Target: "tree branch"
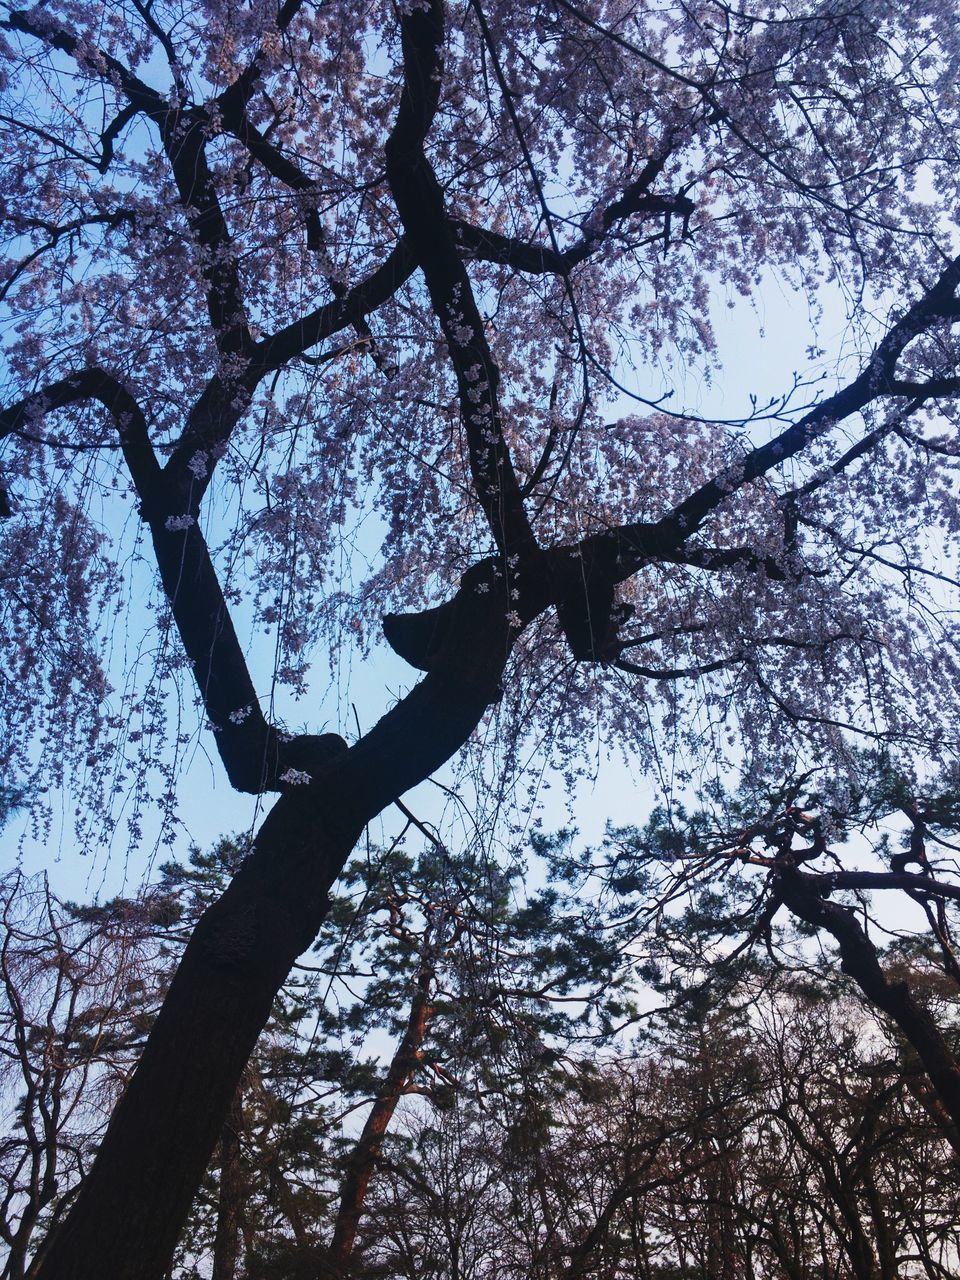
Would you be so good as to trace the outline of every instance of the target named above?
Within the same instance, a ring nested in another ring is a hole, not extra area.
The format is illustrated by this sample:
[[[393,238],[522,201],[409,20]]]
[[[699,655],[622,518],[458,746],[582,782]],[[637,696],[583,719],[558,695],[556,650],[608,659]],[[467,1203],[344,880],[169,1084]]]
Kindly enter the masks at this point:
[[[366,316],[390,299],[415,271],[417,263],[406,240],[402,238],[382,264],[365,279],[336,298],[265,338],[257,345],[251,364],[252,371],[258,381],[271,372],[283,366],[328,337],[355,322],[355,318]]]
[[[426,0],[425,5],[400,14],[404,67],[404,86],[395,125],[386,145],[387,175],[410,249],[425,278],[433,309],[447,342],[449,356],[455,371],[475,490],[500,552],[535,560],[538,549],[504,437],[498,398],[499,371],[489,346],[469,279],[458,252],[451,222],[445,210],[443,192],[423,149],[438,104],[442,74],[443,0]]]
[[[206,303],[219,355],[242,364],[249,359],[254,344],[245,318],[245,306],[232,239],[224,217],[206,157],[206,115],[202,109],[172,105],[116,59],[98,49],[94,61],[86,45],[71,32],[55,22],[37,21],[36,11],[12,11],[8,22],[0,22],[0,27],[26,33],[73,57],[82,72],[94,73],[115,86],[127,97],[131,108],[144,113],[157,126],[187,220],[203,254],[201,272],[206,285]],[[215,450],[226,441],[243,407],[234,405],[235,391],[230,401],[233,412],[221,414],[215,430],[210,428],[211,470],[219,455]],[[237,368],[231,381],[242,390],[245,384]]]
[[[890,980],[881,967],[875,948],[851,909],[826,901],[821,895],[823,884],[806,873],[792,870],[777,875],[777,892],[790,911],[808,923],[829,933],[839,946],[842,968],[858,985],[872,1003],[892,1019],[918,1054],[938,1095],[956,1127],[960,1129],[960,1069],[955,1056],[928,1012],[915,999],[906,982]]]
[[[234,95],[229,89],[217,99],[214,105],[219,107],[219,123],[223,130],[235,137],[266,170],[293,190],[305,193],[316,193],[316,183],[293,161],[288,158],[263,135],[249,119],[244,108],[243,95]],[[323,235],[318,209],[315,203],[304,210],[308,248],[316,252],[322,247]],[[214,116],[208,116],[212,124]]]
[[[204,251],[201,270],[207,286],[207,306],[216,345],[221,356],[249,359],[254,344],[246,320],[244,298],[232,239],[223,214],[206,156],[206,122],[202,111],[166,108],[162,114],[150,113],[160,129],[164,149],[170,162],[180,199],[195,237]]]
[[[231,113],[237,110],[244,111],[250,100],[257,82],[262,74],[264,62],[264,55],[262,45],[256,52],[248,65],[214,101],[222,112]],[[297,14],[303,6],[304,0],[284,0],[277,12],[276,29],[279,34],[284,34]]]
[[[80,70],[88,74],[94,73],[120,88],[137,110],[150,114],[172,110],[166,100],[110,54],[98,49],[93,57],[89,47],[70,31],[52,19],[48,19],[38,7],[32,10],[12,10],[6,20],[0,21],[0,29],[17,31],[29,35],[75,59]]]
[[[112,213],[90,214],[62,224],[43,223],[37,222],[31,224],[22,230],[40,229],[48,232],[49,240],[29,253],[16,264],[0,288],[0,301],[4,300],[10,290],[25,270],[43,254],[56,246],[65,237],[73,235],[89,226],[99,225],[113,230],[126,223],[131,224],[135,223],[135,214],[131,211],[122,209]]]
[[[245,405],[262,379],[304,353],[311,347],[349,326],[363,324],[363,317],[390,299],[413,272],[416,264],[402,239],[378,269],[340,296],[252,346],[244,366],[232,377],[222,373],[212,378],[190,412],[182,436],[171,453],[165,469],[171,478],[177,480],[191,507],[197,507],[212,479],[214,468]]]
[[[604,245],[608,233],[617,223],[635,215],[644,219],[661,216],[670,217],[678,214],[686,222],[695,210],[693,202],[683,194],[670,197],[646,193],[639,179],[626,188],[623,195],[607,207],[599,217],[600,229],[588,232],[573,244],[562,250],[531,243],[474,225],[458,218],[449,219],[458,247],[465,257],[506,265],[528,274],[556,274],[564,276]]]
[[[621,581],[631,575],[644,561],[656,560],[683,544],[731,495],[803,451],[813,441],[833,430],[840,422],[884,395],[895,394],[893,376],[897,361],[909,343],[951,310],[960,276],[960,256],[949,263],[933,286],[892,325],[861,373],[844,388],[821,403],[765,445],[759,446],[701,487],[657,522],[624,526],[596,537],[616,539]],[[873,445],[887,433],[882,428],[868,438]],[[918,408],[923,401],[916,397],[912,409]]]
[[[181,487],[169,474],[169,466],[162,471],[150,442],[147,420],[133,396],[118,380],[100,368],[69,376],[0,412],[0,438],[47,413],[91,398],[105,406],[116,423],[120,445],[140,500],[140,514],[149,526],[162,585],[177,624],[221,758],[233,787],[253,793],[282,789],[317,773],[345,746],[337,735],[300,735],[287,740],[265,719],[204,537],[198,524],[199,500],[185,512]],[[0,515],[6,500],[0,489]]]
[[[589,660],[606,659],[604,628],[610,619],[614,584],[627,580],[647,563],[676,562],[716,570],[742,563],[782,580],[789,576],[777,560],[758,556],[748,548],[684,549],[688,540],[730,495],[802,452],[811,442],[833,430],[839,422],[889,392],[894,366],[908,343],[952,310],[960,271],[960,257],[949,263],[934,286],[907,310],[878,345],[863,371],[849,384],[764,445],[758,447],[705,484],[658,521],[622,525],[590,535],[572,545],[550,548],[544,555],[545,572],[525,574],[514,614],[525,625],[554,603],[561,612],[561,624],[569,636],[574,625],[583,634],[574,646],[574,657]],[[431,655],[448,622],[449,604],[422,613],[384,619],[388,642],[402,658],[429,670]],[[924,403],[918,398],[887,428],[879,428],[846,453],[837,465],[840,470],[882,440],[909,413]],[[586,629],[577,625],[583,614]]]

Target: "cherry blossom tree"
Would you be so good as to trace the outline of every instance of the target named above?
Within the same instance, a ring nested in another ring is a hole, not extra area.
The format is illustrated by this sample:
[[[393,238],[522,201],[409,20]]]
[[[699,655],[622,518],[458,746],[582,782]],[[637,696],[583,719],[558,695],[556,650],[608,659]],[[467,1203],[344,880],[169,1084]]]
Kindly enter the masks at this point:
[[[196,742],[217,754],[237,790],[278,795],[239,874],[198,923],[141,1060],[72,1209],[45,1251],[38,1276],[162,1276],[252,1048],[292,962],[318,933],[331,887],[367,822],[456,754],[478,761],[483,785],[503,797],[528,759],[548,753],[571,774],[599,734],[682,787],[738,759],[760,774],[812,757],[855,769],[850,742],[868,740],[921,767],[955,758],[959,683],[955,639],[957,320],[957,36],[954,10],[940,0],[811,0],[791,6],[766,0],[547,0],[525,8],[475,0],[181,2],[50,0],[27,10],[3,6],[2,208],[9,238],[3,278],[6,407],[1,411],[4,786],[42,820],[45,791],[61,784],[95,815],[131,789],[168,811]],[[750,409],[749,386],[727,387],[749,407],[736,421],[708,421],[683,403],[682,387],[724,378],[714,326],[726,303],[760,296],[772,280],[811,310],[814,372]],[[324,649],[335,666],[379,639],[424,675],[349,747],[336,733],[289,733],[274,707],[284,690],[319,705],[309,658]],[[158,583],[154,630],[123,644],[116,618],[138,613],[145,568]],[[256,673],[266,628],[275,655],[265,684]],[[845,322],[822,309],[844,299]]]

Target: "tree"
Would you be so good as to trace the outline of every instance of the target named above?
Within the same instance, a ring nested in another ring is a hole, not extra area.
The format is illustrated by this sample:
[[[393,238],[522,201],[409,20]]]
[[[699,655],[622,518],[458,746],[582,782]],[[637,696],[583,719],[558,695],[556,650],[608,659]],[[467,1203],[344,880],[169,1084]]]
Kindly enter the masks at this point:
[[[901,1062],[849,991],[792,976],[771,981],[769,974],[739,990],[736,1004],[702,991],[650,1028],[643,1046],[629,1056],[593,1055],[582,1057],[576,1086],[534,1100],[507,1125],[495,1099],[490,1109],[456,1108],[437,1116],[411,1114],[373,1194],[364,1274],[388,1277],[533,1277],[537,1280],[571,1280],[583,1274],[613,1280],[712,1280],[719,1275],[764,1275],[776,1280],[878,1280],[891,1276],[943,1277],[951,1273],[957,1242],[957,1168],[944,1137],[913,1095]]]
[[[885,757],[861,756],[858,773],[844,783],[809,771],[769,792],[747,785],[735,798],[717,792],[713,805],[694,812],[657,810],[644,830],[610,832],[604,849],[572,856],[561,846],[550,851],[562,875],[583,887],[594,878],[603,886],[597,913],[636,914],[658,922],[647,938],[649,977],[667,989],[694,977],[736,983],[761,946],[781,964],[800,969],[813,963],[802,938],[829,938],[820,961],[849,975],[871,1007],[890,1022],[909,1047],[925,1093],[948,1141],[960,1153],[960,1064],[956,1036],[956,998],[960,969],[955,952],[956,912],[960,894],[953,855],[960,812],[954,772],[921,788],[917,781],[894,771]],[[923,926],[900,922],[891,894],[919,906]],[[895,817],[904,824],[898,851],[888,827]],[[795,929],[774,931],[785,910]],[[734,942],[726,956],[717,956],[717,946]],[[877,940],[893,932],[895,941],[886,947]]]
[[[463,853],[455,859],[434,840],[415,857],[400,839],[386,850],[370,849],[347,868],[309,962],[297,965],[274,1000],[270,1018],[244,1073],[177,1249],[175,1274],[227,1280],[351,1272],[354,1246],[398,1105],[413,1095],[442,1111],[469,1098],[502,1097],[543,1084],[572,1047],[608,1038],[611,1011],[623,1008],[629,969],[614,938],[573,947],[582,930],[579,915],[553,890],[527,895],[521,909],[513,904],[525,871],[522,863],[505,870]],[[82,906],[59,903],[47,886],[12,875],[4,892],[5,940],[0,965],[9,1011],[0,1021],[6,1132],[0,1142],[0,1233],[11,1250],[3,1276],[28,1275],[34,1239],[42,1223],[57,1223],[71,1203],[96,1152],[111,1104],[131,1071],[191,931],[204,911],[221,893],[249,850],[249,841],[224,838],[208,851],[193,848],[186,863],[170,862],[138,897]],[[341,1132],[344,1120],[366,1109],[357,1132]]]
[[[393,847],[354,861],[309,965],[299,965],[281,992],[239,1088],[178,1248],[171,1275],[253,1280],[335,1273],[392,1276],[638,1277],[642,1280],[760,1273],[787,1280],[831,1274],[863,1280],[948,1275],[957,1244],[957,1163],[937,1110],[918,1086],[917,1068],[895,1031],[874,1026],[837,976],[745,974],[727,998],[717,984],[679,987],[632,1050],[594,1037],[589,997],[581,1015],[544,1017],[539,1005],[586,979],[556,959],[556,936],[567,936],[550,890],[519,913],[509,910],[510,876],[469,877],[470,859],[449,857],[431,845],[418,860]],[[128,1072],[191,925],[238,865],[243,847],[226,840],[182,864],[169,863],[143,898],[66,909],[42,886],[11,876],[6,895],[8,938],[2,958],[10,1014],[0,1022],[0,1051],[12,1067],[21,1122],[1,1141],[6,1275],[28,1276],[30,1235],[65,1212],[100,1137],[110,1098]],[[363,1056],[367,1030],[389,1031],[393,1045],[380,1065]],[[373,1104],[353,1137],[336,1137],[343,1114],[370,1100]]]
[[[98,923],[77,919],[52,894],[45,879],[28,880],[17,871],[3,880],[0,893],[4,937],[0,953],[0,977],[4,998],[0,1021],[0,1094],[3,1116],[3,1139],[0,1145],[0,1236],[8,1251],[1,1273],[5,1280],[23,1280],[40,1224],[52,1225],[66,1211],[91,1159],[122,1084],[132,1069],[163,988],[164,966],[158,964],[158,944],[152,930],[137,929],[133,918],[114,915]],[[138,913],[142,920],[151,914],[144,903]]]
[[[875,0],[844,5],[547,3],[527,9],[469,3],[181,5],[125,3],[110,10],[58,2],[6,10],[2,189],[8,230],[8,406],[2,411],[7,785],[42,807],[42,788],[64,778],[95,812],[131,778],[168,810],[191,731],[172,708],[175,689],[193,679],[211,745],[237,789],[279,795],[230,887],[199,920],[142,1057],[75,1204],[48,1247],[38,1276],[161,1276],[277,989],[323,922],[329,891],[366,823],[456,753],[489,745],[484,785],[502,797],[532,745],[546,739],[571,775],[595,725],[644,761],[672,753],[678,782],[715,768],[729,740],[756,770],[777,772],[785,754],[845,756],[859,733],[909,757],[953,757],[958,689],[949,541],[957,530],[954,413],[960,264],[948,211],[956,206],[955,14],[935,0],[906,7]],[[847,337],[818,390],[798,375],[782,396],[729,424],[674,409],[653,370],[719,377],[710,303],[753,293],[772,273],[816,310],[832,288],[849,300]],[[320,640],[336,655],[382,617],[385,640],[424,677],[349,747],[337,734],[287,733],[271,711],[276,682],[306,694],[308,652]],[[157,662],[109,703],[109,640],[126,568],[148,554],[162,588],[156,643],[129,645]],[[243,634],[249,612],[276,640],[272,678],[256,684]],[[134,504],[144,531],[124,547],[112,492]]]

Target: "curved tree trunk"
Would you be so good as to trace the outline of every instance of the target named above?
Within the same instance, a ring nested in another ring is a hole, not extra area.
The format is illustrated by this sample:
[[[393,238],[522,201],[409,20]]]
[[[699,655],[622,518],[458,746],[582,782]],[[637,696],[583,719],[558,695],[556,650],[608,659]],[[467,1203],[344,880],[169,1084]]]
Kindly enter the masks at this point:
[[[465,742],[494,697],[509,644],[502,603],[474,610],[469,670],[432,672],[349,751],[330,763],[324,777],[312,785],[293,788],[278,801],[261,828],[253,851],[219,901],[205,912],[189,942],[135,1074],[116,1109],[98,1155],[72,1209],[41,1258],[36,1280],[163,1280],[191,1202],[222,1129],[246,1063],[292,964],[315,937],[328,907],[328,892],[367,822],[402,793],[429,775]]]
[[[343,1184],[328,1260],[332,1274],[338,1276],[345,1273],[349,1265],[368,1189],[375,1170],[386,1133],[400,1099],[420,1060],[420,1052],[433,1011],[430,999],[435,967],[428,958],[422,965],[416,983],[406,1027],[392,1059],[382,1089],[373,1104],[350,1158]]]

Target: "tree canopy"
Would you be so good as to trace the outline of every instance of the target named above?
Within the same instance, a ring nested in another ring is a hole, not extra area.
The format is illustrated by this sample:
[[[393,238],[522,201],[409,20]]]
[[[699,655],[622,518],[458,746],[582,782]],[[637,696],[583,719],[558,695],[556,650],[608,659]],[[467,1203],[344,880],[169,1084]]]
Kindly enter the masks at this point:
[[[546,757],[572,778],[599,741],[658,774],[671,797],[741,765],[772,784],[813,765],[830,773],[839,813],[857,792],[864,745],[881,752],[898,776],[922,779],[956,764],[959,686],[956,643],[958,208],[957,13],[944,3],[549,0],[529,6],[435,0],[228,3],[50,0],[25,10],[4,5],[0,197],[7,239],[2,288],[5,370],[1,431],[3,794],[42,822],[52,786],[72,793],[85,840],[127,804],[173,812],[179,779],[201,744],[240,792],[279,793],[230,887],[199,919],[137,1068],[75,1203],[46,1250],[38,1276],[162,1276],[247,1061],[291,964],[322,928],[330,891],[367,822],[459,752],[497,808]],[[727,308],[768,307],[771,288],[790,294],[810,315],[809,343],[781,394],[752,403],[744,371],[717,340]],[[412,668],[409,693],[383,692],[384,716],[367,732],[316,722],[328,661],[345,708],[339,673],[382,639]],[[690,389],[715,386],[739,409],[718,421]],[[829,884],[805,887],[822,905]]]

